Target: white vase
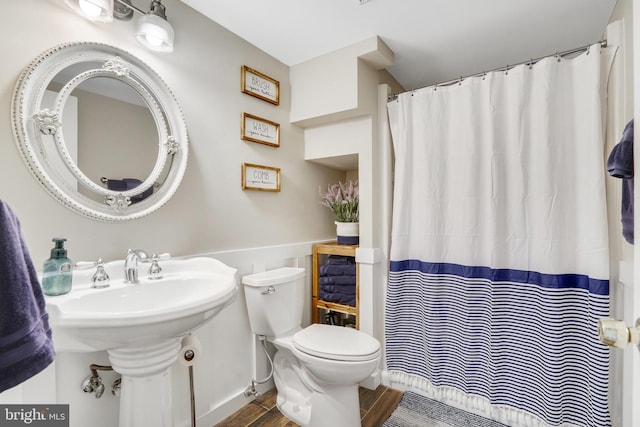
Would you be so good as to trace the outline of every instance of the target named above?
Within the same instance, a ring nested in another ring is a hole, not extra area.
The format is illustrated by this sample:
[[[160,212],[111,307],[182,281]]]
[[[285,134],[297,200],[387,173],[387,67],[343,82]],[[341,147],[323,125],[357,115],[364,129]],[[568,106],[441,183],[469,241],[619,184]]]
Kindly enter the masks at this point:
[[[336,227],[337,240],[338,244],[352,245],[359,244],[359,222],[341,222],[335,221]]]

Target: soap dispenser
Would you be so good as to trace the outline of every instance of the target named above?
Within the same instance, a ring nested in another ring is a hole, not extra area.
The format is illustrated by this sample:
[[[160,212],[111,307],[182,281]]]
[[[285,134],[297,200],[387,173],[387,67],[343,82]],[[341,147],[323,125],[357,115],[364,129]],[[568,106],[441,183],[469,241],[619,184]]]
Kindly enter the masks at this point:
[[[44,294],[52,296],[61,295],[70,292],[72,285],[72,261],[67,256],[67,251],[64,247],[65,238],[53,238],[52,241],[56,244],[51,250],[51,257],[45,261],[43,268],[43,275],[42,286]]]

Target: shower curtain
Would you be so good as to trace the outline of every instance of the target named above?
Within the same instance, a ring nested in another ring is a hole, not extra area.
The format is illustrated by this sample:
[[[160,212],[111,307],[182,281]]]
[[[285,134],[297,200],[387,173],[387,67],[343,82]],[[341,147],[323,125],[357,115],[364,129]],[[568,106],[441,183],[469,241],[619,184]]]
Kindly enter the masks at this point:
[[[550,57],[533,64],[471,78],[449,87],[427,88],[403,94],[387,104],[396,159],[390,271],[385,313],[386,359],[391,382],[512,426],[610,426],[607,402],[609,349],[597,340],[597,318],[608,316],[609,304],[607,219],[605,202],[604,117],[607,77],[615,49],[595,46],[573,59]]]

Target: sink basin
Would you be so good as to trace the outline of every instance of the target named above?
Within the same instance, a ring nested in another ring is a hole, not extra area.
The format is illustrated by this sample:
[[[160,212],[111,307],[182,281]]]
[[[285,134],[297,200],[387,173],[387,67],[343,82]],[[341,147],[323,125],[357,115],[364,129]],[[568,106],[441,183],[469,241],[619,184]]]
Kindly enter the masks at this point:
[[[212,258],[199,257],[183,260],[170,260],[160,261],[163,277],[157,280],[147,279],[148,264],[139,264],[140,284],[126,284],[123,277],[124,261],[116,261],[105,264],[105,268],[111,279],[109,287],[101,289],[91,288],[91,277],[96,269],[74,270],[72,291],[68,294],[45,298],[50,320],[55,348],[59,351],[89,352],[144,345],[164,339],[183,336],[207,321],[233,300],[237,292],[236,270]]]

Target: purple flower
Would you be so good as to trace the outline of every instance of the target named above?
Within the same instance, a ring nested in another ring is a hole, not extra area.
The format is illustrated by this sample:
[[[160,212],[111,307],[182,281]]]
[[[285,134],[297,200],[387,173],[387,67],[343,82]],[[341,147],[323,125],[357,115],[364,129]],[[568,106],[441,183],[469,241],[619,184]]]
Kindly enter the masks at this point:
[[[358,206],[359,204],[359,196],[358,183],[350,181],[348,184],[340,182],[338,184],[328,185],[326,193],[320,188],[321,204],[332,210],[338,222],[358,222],[359,218]]]

